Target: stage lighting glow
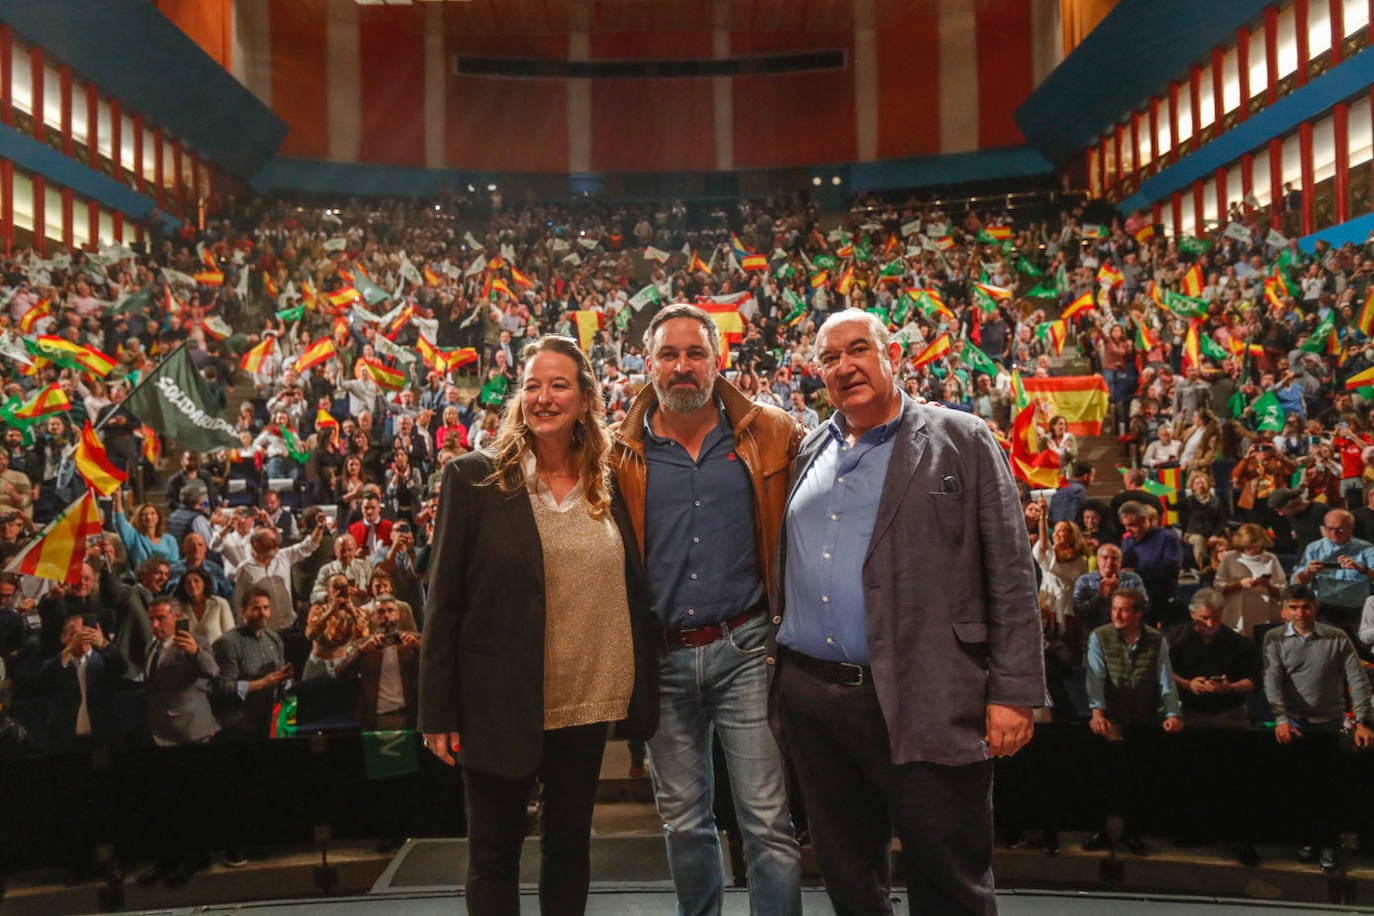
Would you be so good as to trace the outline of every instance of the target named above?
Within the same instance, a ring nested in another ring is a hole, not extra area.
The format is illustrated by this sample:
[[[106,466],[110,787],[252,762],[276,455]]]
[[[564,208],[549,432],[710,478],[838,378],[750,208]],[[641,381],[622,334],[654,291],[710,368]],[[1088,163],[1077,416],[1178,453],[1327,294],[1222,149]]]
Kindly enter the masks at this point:
[[[838,176],[834,176],[832,179],[832,185],[837,186],[841,185],[841,178]]]

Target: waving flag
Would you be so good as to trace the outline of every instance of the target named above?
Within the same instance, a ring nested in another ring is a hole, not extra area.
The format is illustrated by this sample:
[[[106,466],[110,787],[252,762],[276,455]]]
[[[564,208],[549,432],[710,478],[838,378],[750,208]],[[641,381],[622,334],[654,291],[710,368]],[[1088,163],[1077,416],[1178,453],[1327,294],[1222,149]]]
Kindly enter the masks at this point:
[[[1061,313],[1061,319],[1068,320],[1076,317],[1080,314],[1093,308],[1094,304],[1093,296],[1091,291],[1087,291],[1078,297],[1065,307]]]
[[[197,285],[211,287],[223,286],[225,275],[217,269],[198,272],[194,275],[194,279]]]
[[[1205,284],[1201,262],[1197,262],[1185,273],[1181,281],[1181,289],[1184,295],[1194,298],[1201,297]]]
[[[1099,374],[1090,376],[1022,377],[1020,382],[1029,398],[1036,401],[1049,401],[1052,415],[1062,415],[1068,421],[1070,432],[1079,437],[1101,435],[1102,420],[1107,416],[1110,400],[1105,380]]]
[[[100,512],[93,491],[87,490],[76,502],[69,506],[43,530],[39,537],[10,559],[3,571],[74,584],[80,583],[88,539],[101,535],[102,527]]]
[[[1105,263],[1099,269],[1096,276],[1099,284],[1109,288],[1124,282],[1124,278],[1120,270],[1110,263]]]
[[[943,357],[951,351],[951,341],[948,333],[942,333],[926,346],[912,359],[911,364],[912,368],[920,367]]]
[[[399,370],[389,367],[375,359],[364,357],[361,360],[367,368],[373,378],[382,389],[393,392],[401,390],[405,383],[405,374]]]
[[[712,271],[706,262],[701,259],[694,249],[691,254],[690,264],[689,268],[691,272],[698,272],[710,275]]]
[[[79,371],[87,372],[98,378],[104,378],[113,368],[116,362],[113,358],[95,349],[69,341],[65,338],[53,335],[41,335],[32,340],[24,339],[24,345],[33,355],[43,357],[59,365]]]
[[[240,361],[240,367],[249,373],[260,374],[267,360],[275,351],[276,336],[269,335],[256,345],[244,353]]]
[[[13,411],[11,415],[17,422],[33,421],[49,415],[65,412],[70,408],[70,402],[61,388],[54,383],[39,391],[29,400]]]
[[[1029,404],[1017,412],[1012,424],[1010,458],[1013,475],[1035,489],[1056,489],[1060,483],[1059,456],[1051,450],[1040,448],[1034,422],[1036,405]]]
[[[103,445],[88,419],[84,424],[79,443],[73,457],[78,472],[92,487],[103,496],[109,496],[127,480],[127,473],[121,470],[110,461]]]
[[[51,314],[51,304],[48,298],[44,298],[34,305],[21,316],[18,325],[20,330],[25,334],[34,334],[34,327],[39,320]]]
[[[424,365],[431,370],[443,373],[447,372],[449,368],[447,358],[423,335],[419,335],[416,344],[416,348]]]
[[[853,265],[851,264],[846,266],[836,286],[836,292],[841,296],[848,296],[853,286],[854,276],[854,272]]]
[[[512,282],[519,286],[527,288],[533,288],[535,284],[531,278],[512,265],[510,271]]]
[[[319,365],[336,355],[336,350],[332,341],[326,336],[313,344],[298,356],[295,366],[296,373],[300,373]]]
[[[744,324],[743,319],[738,310],[738,302],[714,302],[706,300],[699,300],[697,305],[708,312],[716,323],[723,341],[728,344],[738,344],[743,340],[744,332]]]

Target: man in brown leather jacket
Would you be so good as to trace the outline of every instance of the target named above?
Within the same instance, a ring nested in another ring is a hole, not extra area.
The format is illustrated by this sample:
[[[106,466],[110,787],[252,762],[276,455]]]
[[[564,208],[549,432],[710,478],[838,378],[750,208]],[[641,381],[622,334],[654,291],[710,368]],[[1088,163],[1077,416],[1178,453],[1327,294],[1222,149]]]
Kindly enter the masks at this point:
[[[767,670],[765,648],[769,603],[779,592],[773,564],[793,460],[805,431],[783,410],[753,403],[717,374],[720,332],[710,314],[692,305],[676,304],[656,313],[647,331],[649,385],[637,397],[614,436],[611,461],[645,560],[650,596],[667,644],[660,668],[660,727],[649,743],[651,774],[681,912],[720,913],[724,885],[720,846],[712,809],[712,735],[718,736],[725,756],[747,857],[752,913],[800,914],[798,851],[789,815],[784,769],[766,718]]]

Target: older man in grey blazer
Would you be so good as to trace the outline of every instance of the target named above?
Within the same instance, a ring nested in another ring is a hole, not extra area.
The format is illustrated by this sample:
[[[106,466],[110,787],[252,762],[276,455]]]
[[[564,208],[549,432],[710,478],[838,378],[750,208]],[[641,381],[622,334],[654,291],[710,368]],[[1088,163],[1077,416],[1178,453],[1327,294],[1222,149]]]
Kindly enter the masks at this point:
[[[185,628],[177,628],[177,620],[185,620],[178,602],[173,598],[155,597],[148,611],[153,639],[147,655],[145,670],[148,728],[155,743],[161,747],[205,741],[219,730],[210,702],[211,681],[220,671],[208,644]]]
[[[799,450],[782,534],[783,596],[772,617],[770,717],[797,771],[810,820],[814,850],[837,913],[891,913],[888,851],[894,829],[902,841],[911,911],[925,913],[996,913],[992,872],[991,757],[1014,754],[1032,737],[1032,707],[1048,705],[1034,572],[1017,491],[1005,458],[983,421],[967,413],[916,404],[895,385],[901,347],[889,339],[886,327],[864,311],[849,310],[830,316],[818,333],[816,354],[836,414],[810,434]]]

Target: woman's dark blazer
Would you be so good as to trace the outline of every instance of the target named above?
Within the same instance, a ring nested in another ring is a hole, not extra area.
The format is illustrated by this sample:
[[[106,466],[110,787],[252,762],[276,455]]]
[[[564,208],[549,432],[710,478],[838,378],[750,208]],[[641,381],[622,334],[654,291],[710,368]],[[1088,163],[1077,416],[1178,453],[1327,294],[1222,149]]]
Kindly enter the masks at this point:
[[[457,759],[463,767],[516,779],[534,772],[541,761],[543,730],[545,588],[542,549],[529,497],[523,489],[506,495],[495,484],[484,484],[494,468],[488,456],[474,451],[451,461],[443,473],[431,558],[420,671],[419,728],[423,733],[460,732],[461,748]],[[649,738],[658,727],[659,638],[633,530],[622,500],[613,498],[613,516],[626,546],[626,583],[634,643],[635,681],[627,718],[617,730],[625,737]],[[586,634],[586,652],[600,652],[599,634],[591,627]],[[597,582],[586,582],[584,587],[597,591]]]

